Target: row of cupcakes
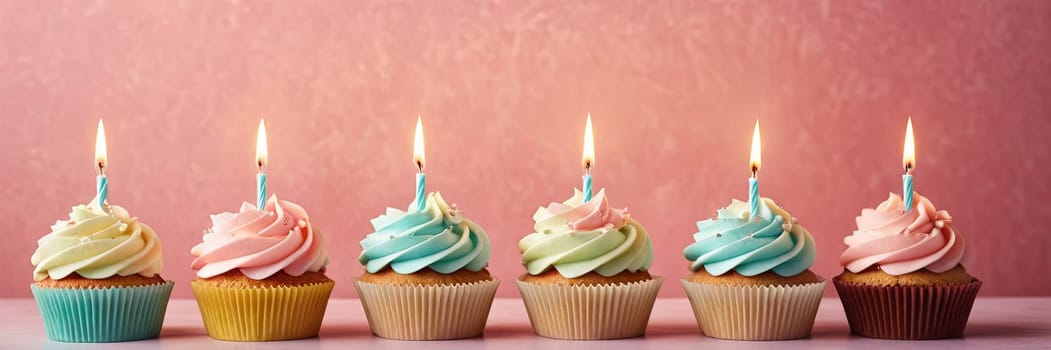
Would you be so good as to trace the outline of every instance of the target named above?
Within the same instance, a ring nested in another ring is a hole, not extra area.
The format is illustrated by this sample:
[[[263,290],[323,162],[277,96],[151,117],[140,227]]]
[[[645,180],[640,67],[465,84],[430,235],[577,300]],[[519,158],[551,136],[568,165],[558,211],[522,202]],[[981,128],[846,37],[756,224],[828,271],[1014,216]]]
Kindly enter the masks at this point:
[[[589,177],[585,178],[585,191],[576,191],[571,198],[536,210],[534,231],[518,242],[526,272],[516,280],[534,330],[540,336],[564,339],[614,339],[643,335],[663,278],[647,273],[655,254],[647,229],[623,210],[611,207],[603,189],[592,196]],[[190,282],[209,336],[221,340],[262,341],[316,337],[335,281],[324,274],[328,259],[326,239],[302,207],[274,196],[260,197],[259,204],[244,203],[238,212],[212,215],[212,225],[192,251],[197,278]],[[373,333],[384,338],[422,340],[467,338],[482,335],[499,281],[485,270],[492,250],[486,232],[436,192],[424,193],[421,180],[416,200],[405,210],[391,209],[371,221],[375,231],[365,236],[359,260],[367,272],[354,282]],[[981,282],[964,271],[968,256],[963,237],[957,234],[946,211],[937,211],[928,199],[910,191],[905,200],[893,194],[876,208],[863,210],[856,231],[844,240],[848,247],[841,257],[844,273],[832,279],[844,305],[851,331],[861,336],[892,339],[934,339],[961,336]],[[816,252],[814,239],[796,219],[771,200],[755,195],[746,202],[734,200],[714,218],[698,222],[695,241],[683,251],[693,273],[682,280],[701,331],[710,337],[747,340],[791,339],[809,336],[826,280],[810,271]],[[98,196],[88,204],[74,207],[68,219],[57,222],[32,255],[35,282],[31,286],[50,339],[71,342],[109,342],[153,338],[159,334],[173,282],[161,278],[161,246],[154,231],[121,208]]]

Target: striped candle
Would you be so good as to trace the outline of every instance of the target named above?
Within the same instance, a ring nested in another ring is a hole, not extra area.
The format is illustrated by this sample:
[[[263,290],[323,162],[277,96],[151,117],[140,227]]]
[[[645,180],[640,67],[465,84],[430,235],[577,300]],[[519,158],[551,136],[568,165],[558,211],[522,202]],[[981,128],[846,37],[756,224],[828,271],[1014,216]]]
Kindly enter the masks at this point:
[[[96,180],[97,204],[100,209],[104,209],[108,194],[108,177],[105,175],[97,175]]]
[[[267,192],[267,177],[265,173],[261,172],[257,174],[257,210],[264,210],[265,208]]]
[[[416,190],[414,202],[414,207],[418,213],[419,212],[423,211],[425,207],[426,195],[425,191],[426,185],[426,174],[421,171],[416,174]]]
[[[903,193],[904,211],[907,212],[911,211],[913,204],[913,178],[911,174],[904,174],[902,178],[903,178]]]
[[[583,182],[583,194],[585,203],[589,202],[592,198],[593,194],[592,189],[592,178],[589,173],[582,176]]]
[[[759,213],[759,201],[760,199],[758,191],[758,181],[757,177],[749,177],[749,195],[750,215],[750,219],[758,217]]]

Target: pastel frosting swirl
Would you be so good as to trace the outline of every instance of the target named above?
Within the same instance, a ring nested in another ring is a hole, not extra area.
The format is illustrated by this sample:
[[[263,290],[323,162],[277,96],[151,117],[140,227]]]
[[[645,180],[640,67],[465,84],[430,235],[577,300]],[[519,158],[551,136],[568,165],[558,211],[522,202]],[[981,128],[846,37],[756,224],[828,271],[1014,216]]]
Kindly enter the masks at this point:
[[[411,204],[409,212],[388,207],[386,213],[371,220],[375,232],[368,234],[360,243],[363,249],[359,259],[369,273],[375,273],[389,267],[399,274],[410,274],[428,268],[439,273],[448,274],[464,269],[477,272],[486,266],[491,255],[490,241],[484,230],[472,221],[464,217],[458,207],[449,205],[437,191],[427,195],[423,211],[416,211]]]
[[[651,239],[643,226],[628,216],[625,211],[611,208],[603,188],[591,200],[585,203],[581,192],[577,189],[571,198],[562,203],[552,203],[547,207],[540,207],[533,216],[535,232],[524,237],[519,243],[523,262],[529,274],[536,275],[553,268],[566,278],[576,278],[593,271],[607,278],[626,271],[635,272],[647,270],[651,265],[654,255]]]
[[[130,215],[124,208],[117,206],[110,206],[108,212],[97,207],[97,199],[93,199],[89,205],[78,205],[73,207],[68,220],[59,220],[51,228],[51,232],[37,241],[38,247],[30,259],[34,267],[34,280],[39,281],[49,278],[58,280],[75,273],[83,277],[93,279],[101,279],[117,276],[141,275],[145,277],[152,277],[160,273],[163,263],[161,245],[155,232],[149,227]]]
[[[841,263],[847,270],[857,273],[874,266],[891,275],[901,275],[925,269],[938,273],[947,271],[960,264],[969,265],[970,257],[963,237],[957,233],[952,225],[952,218],[945,210],[937,211],[928,199],[918,194],[914,195],[916,205],[913,210],[905,213],[903,201],[898,195],[891,193],[888,199],[874,209],[864,209],[856,221],[859,229],[843,240],[849,246],[840,257]]]
[[[728,207],[718,210],[716,218],[697,222],[698,232],[694,234],[695,242],[684,249],[685,258],[691,261],[690,269],[697,271],[702,267],[709,273],[716,276],[724,274],[732,270],[744,276],[754,276],[770,271],[780,276],[787,277],[794,276],[809,269],[815,261],[816,255],[815,241],[809,232],[796,222],[794,218],[768,198],[763,198],[759,203],[759,216],[749,219],[750,209],[747,203],[734,199]]]
[[[251,279],[262,280],[282,271],[292,276],[299,276],[308,271],[321,273],[328,262],[327,250],[323,235],[312,225],[306,211],[301,207],[272,195],[267,201],[262,211],[249,203],[243,203],[238,213],[227,212],[211,216],[212,227],[204,232],[203,241],[192,248],[191,253],[195,258],[191,264],[191,268],[198,270],[196,275],[201,278],[210,278],[236,269]]]

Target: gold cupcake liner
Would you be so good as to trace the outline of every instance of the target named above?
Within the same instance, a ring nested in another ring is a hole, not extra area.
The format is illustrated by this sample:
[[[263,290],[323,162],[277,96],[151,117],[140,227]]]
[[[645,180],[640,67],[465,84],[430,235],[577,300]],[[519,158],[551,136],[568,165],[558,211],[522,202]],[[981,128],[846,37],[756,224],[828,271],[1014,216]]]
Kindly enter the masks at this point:
[[[825,285],[826,281],[797,285],[775,286],[744,286],[716,285],[691,282],[684,279],[682,283],[689,299],[700,330],[708,337],[737,340],[781,340],[802,338],[810,335]]]
[[[279,287],[241,288],[219,287],[211,284],[192,281],[191,285],[199,307],[208,335],[214,339],[236,341],[264,341],[297,339],[317,336],[326,308],[328,300],[335,283],[331,280],[324,283]]]
[[[649,280],[629,283],[583,286],[563,286],[538,284],[516,280],[521,293],[534,331],[540,336],[559,339],[584,340],[615,339],[642,336],[645,332],[651,312],[663,279],[658,276]]]
[[[379,337],[402,340],[437,340],[470,338],[482,335],[499,282],[496,278],[488,281],[444,285],[422,286],[408,286],[373,284],[356,279],[354,283],[366,314],[369,325],[373,333]]]

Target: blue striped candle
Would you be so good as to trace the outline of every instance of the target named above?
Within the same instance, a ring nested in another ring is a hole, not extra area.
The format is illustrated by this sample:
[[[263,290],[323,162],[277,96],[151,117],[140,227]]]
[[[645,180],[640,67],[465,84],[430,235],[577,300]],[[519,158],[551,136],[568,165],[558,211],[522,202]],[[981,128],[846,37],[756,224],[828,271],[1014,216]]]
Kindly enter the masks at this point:
[[[425,207],[426,196],[425,192],[426,182],[426,175],[422,172],[418,172],[416,175],[416,190],[414,202],[414,206],[417,212],[421,212]]]
[[[105,209],[104,205],[107,199],[108,193],[108,177],[105,175],[98,175],[96,178],[97,204],[100,209]]]
[[[267,192],[267,177],[265,173],[261,172],[257,174],[257,210],[264,210],[265,208]]]
[[[903,193],[904,211],[907,212],[911,211],[913,204],[913,178],[911,174],[904,174],[902,178],[903,178]]]
[[[750,219],[758,217],[759,213],[759,201],[760,199],[758,191],[758,181],[757,177],[749,177],[749,195],[750,215]]]
[[[592,198],[593,194],[592,189],[592,178],[589,173],[582,176],[583,182],[583,194],[585,203],[589,202]]]

